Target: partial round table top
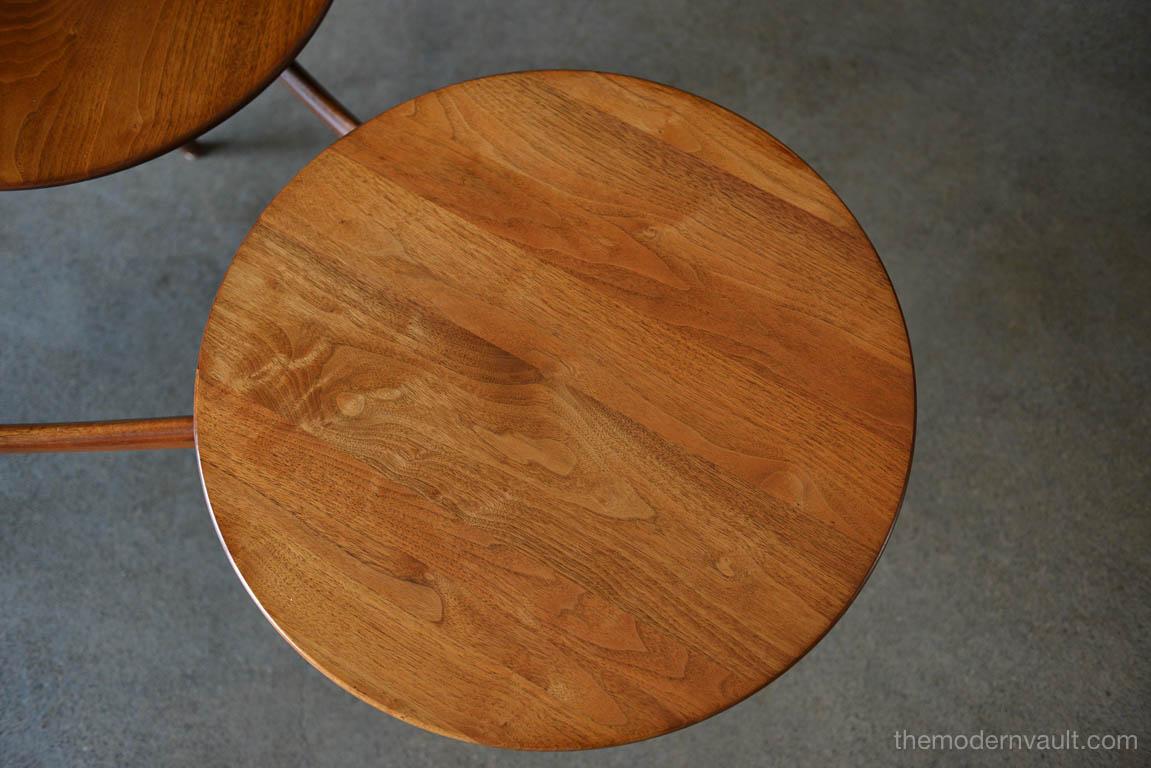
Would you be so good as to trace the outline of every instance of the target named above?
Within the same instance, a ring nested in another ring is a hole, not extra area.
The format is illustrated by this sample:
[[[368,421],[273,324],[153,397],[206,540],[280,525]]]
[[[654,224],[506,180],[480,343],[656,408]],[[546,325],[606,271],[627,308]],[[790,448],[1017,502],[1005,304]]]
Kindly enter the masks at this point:
[[[82,180],[121,170],[181,146],[224,120],[263,90],[299,53],[328,9],[329,0],[23,0],[0,3],[0,189],[47,186]]]
[[[915,420],[914,376],[905,327],[892,285],[866,236],[836,194],[799,158],[761,129],[708,101],[653,82],[594,72],[544,71],[481,78],[430,93],[379,115],[322,153],[279,193],[241,246],[215,300],[201,350],[194,407],[198,450],[206,492],[224,544],[255,599],[285,638],[317,668],[358,697],[413,724],[464,740],[523,749],[585,749],[640,740],[702,720],[760,689],[804,655],[846,610],[880,554],[901,502],[910,462]]]

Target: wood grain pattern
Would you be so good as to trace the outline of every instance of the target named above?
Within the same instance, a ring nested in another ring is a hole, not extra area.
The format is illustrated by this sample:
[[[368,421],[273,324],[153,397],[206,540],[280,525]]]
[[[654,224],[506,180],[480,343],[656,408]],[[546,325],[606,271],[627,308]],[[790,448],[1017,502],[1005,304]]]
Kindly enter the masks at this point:
[[[303,47],[326,12],[330,0],[7,0],[0,4],[0,189],[45,186],[81,180],[123,169],[180,146],[222,121],[265,88]]]
[[[0,424],[0,454],[46,452],[108,451],[193,448],[194,444],[192,416],[90,422],[23,424]]]
[[[411,723],[461,739],[522,749],[575,749],[639,740],[696,722],[759,690],[811,648],[846,609],[877,559],[902,499],[914,436],[914,379],[905,328],[890,282],[867,238],[839,199],[802,161],[763,131],[711,103],[662,85],[620,76],[556,70],[491,77],[455,85],[394,108],[355,130],[307,166],[267,208],[239,251],[219,291],[202,344],[195,404],[198,449],[207,497],[233,563],[272,622],[297,650],[345,689]]]

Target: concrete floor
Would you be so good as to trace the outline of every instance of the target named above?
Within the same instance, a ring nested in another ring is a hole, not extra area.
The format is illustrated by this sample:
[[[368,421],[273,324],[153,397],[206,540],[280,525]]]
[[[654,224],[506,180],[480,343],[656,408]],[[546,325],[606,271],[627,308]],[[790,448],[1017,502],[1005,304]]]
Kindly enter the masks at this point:
[[[696,92],[746,115],[792,146],[838,190],[863,223],[888,266],[907,315],[919,376],[918,446],[906,506],[885,556],[859,601],[819,647],[769,689],[710,721],[655,741],[597,753],[532,755],[477,748],[432,735],[380,714],[332,685],[283,643],[248,598],[215,538],[190,452],[12,457],[0,459],[0,765],[245,765],[624,766],[777,765],[1145,763],[1151,744],[1151,523],[1149,517],[1151,162],[1151,7],[1146,3],[933,3],[584,0],[580,2],[339,0],[301,60],[363,117],[437,86],[487,73],[537,67],[587,67],[642,75]],[[94,419],[189,413],[198,339],[218,281],[245,232],[278,189],[332,137],[284,91],[276,86],[209,136],[217,151],[195,164],[172,155],[110,177],[63,188],[0,195],[0,421]],[[1137,733],[1140,753],[908,753],[895,750],[893,732],[1061,732]]]

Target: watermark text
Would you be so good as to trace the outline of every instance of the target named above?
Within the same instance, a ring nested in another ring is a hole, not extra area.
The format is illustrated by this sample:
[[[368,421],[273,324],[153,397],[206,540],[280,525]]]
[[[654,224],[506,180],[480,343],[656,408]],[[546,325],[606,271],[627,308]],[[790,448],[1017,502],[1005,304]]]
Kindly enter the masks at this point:
[[[1081,734],[1075,730],[1068,729],[1057,733],[1000,733],[981,730],[971,733],[912,733],[906,730],[894,732],[894,742],[896,750],[949,751],[1064,751],[1086,750],[1105,751],[1133,751],[1138,749],[1138,737],[1133,734]]]

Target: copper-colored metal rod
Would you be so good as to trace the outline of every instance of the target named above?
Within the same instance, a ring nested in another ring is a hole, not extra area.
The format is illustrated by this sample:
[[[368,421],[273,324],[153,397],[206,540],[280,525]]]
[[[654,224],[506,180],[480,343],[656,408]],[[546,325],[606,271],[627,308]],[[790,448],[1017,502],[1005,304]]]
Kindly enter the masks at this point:
[[[193,420],[191,416],[97,422],[0,425],[0,454],[12,453],[138,450],[188,448],[194,447]]]
[[[310,109],[336,133],[341,136],[346,135],[362,123],[336,100],[297,62],[293,61],[280,75],[280,80]]]
[[[193,139],[180,147],[180,151],[186,159],[191,160],[197,159],[205,154],[208,149],[200,141]]]

